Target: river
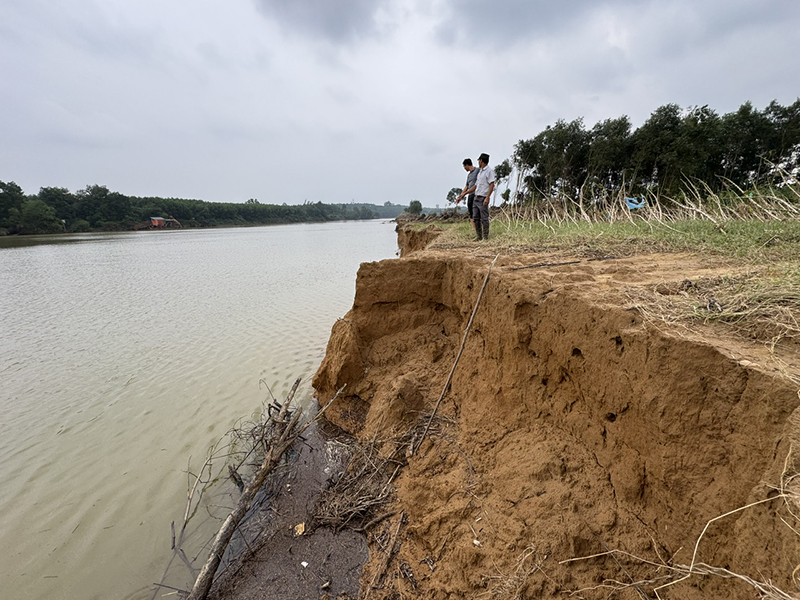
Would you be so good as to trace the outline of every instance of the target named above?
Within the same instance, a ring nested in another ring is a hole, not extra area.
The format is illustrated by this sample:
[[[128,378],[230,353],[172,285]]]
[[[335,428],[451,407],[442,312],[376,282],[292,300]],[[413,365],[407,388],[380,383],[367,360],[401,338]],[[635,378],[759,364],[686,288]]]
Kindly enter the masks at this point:
[[[321,360],[331,327],[352,306],[358,264],[395,256],[396,240],[392,223],[368,221],[247,228],[0,238],[0,540],[0,589],[4,600],[148,599],[152,594],[152,583],[160,580],[171,551],[170,522],[181,520],[187,494],[187,464],[200,465],[209,447],[239,419],[257,414],[268,395],[265,382],[276,396],[285,396],[296,376],[304,379],[298,395],[309,402],[311,377]]]

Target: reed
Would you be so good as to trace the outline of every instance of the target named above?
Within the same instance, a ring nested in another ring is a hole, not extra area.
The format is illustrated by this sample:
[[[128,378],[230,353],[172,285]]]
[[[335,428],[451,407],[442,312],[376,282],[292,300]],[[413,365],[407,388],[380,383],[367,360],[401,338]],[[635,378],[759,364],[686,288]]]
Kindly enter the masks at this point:
[[[779,188],[762,188],[746,191],[734,187],[724,194],[714,192],[708,186],[698,182],[687,182],[686,191],[676,198],[648,195],[642,208],[630,210],[622,193],[610,201],[599,202],[589,199],[561,199],[524,206],[504,205],[494,211],[489,242],[484,244],[494,249],[512,251],[566,252],[578,255],[601,253],[616,256],[627,256],[657,252],[694,252],[736,258],[750,263],[792,259],[800,248],[800,186],[791,183]],[[444,232],[431,247],[437,248],[459,247],[472,242],[472,233],[468,222],[440,224]]]

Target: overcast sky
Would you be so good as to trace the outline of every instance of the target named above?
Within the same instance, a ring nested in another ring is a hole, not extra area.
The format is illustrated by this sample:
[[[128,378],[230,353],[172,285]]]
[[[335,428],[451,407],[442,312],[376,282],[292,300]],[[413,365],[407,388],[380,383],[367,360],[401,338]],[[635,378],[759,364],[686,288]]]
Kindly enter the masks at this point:
[[[425,206],[444,205],[448,189],[463,185],[462,159],[489,152],[493,165],[510,156],[517,140],[530,138],[557,120],[584,117],[587,128],[600,120],[628,115],[637,127],[659,106],[674,102],[684,107],[707,104],[722,115],[749,100],[760,109],[774,99],[788,105],[800,96],[800,1],[791,0],[338,0],[0,0],[0,181],[16,181],[29,194],[46,185],[76,190],[97,183],[126,194],[241,202],[254,197],[265,203],[422,201]]]

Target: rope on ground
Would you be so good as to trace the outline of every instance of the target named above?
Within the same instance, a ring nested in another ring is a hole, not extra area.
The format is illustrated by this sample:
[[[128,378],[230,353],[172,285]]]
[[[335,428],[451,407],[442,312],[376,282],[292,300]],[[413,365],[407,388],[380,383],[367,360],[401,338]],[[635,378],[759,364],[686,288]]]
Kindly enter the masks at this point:
[[[542,262],[534,264],[517,267],[513,267],[509,270],[514,271],[532,268],[537,268],[559,266],[577,264],[581,262],[580,260],[572,260],[574,261],[558,262]]]
[[[449,388],[456,367],[464,350],[467,338],[488,282],[492,269],[500,255],[501,254],[497,254],[489,267],[468,323],[465,329],[460,348],[455,360],[452,366],[441,394],[427,423],[424,432],[412,449],[411,455],[415,454],[422,442],[428,434],[429,429],[439,407]]]

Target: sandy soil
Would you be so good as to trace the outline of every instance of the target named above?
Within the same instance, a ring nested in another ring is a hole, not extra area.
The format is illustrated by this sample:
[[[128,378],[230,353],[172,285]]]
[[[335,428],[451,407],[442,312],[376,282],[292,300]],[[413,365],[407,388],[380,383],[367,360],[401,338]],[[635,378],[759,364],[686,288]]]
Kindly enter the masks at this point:
[[[500,256],[491,275],[448,392],[432,428],[396,479],[395,516],[370,531],[370,558],[361,577],[361,598],[564,598],[607,598],[613,586],[623,588],[613,598],[654,598],[651,585],[633,583],[669,574],[656,564],[689,565],[698,538],[710,519],[752,502],[762,503],[712,523],[699,545],[696,560],[796,592],[792,572],[800,562],[800,537],[784,523],[797,524],[776,487],[792,485],[795,468],[792,443],[800,429],[797,356],[776,357],[762,345],[734,338],[719,329],[677,330],[646,324],[631,306],[629,290],[730,272],[733,266],[690,255],[655,255],[554,266],[529,266],[566,261],[564,257],[518,254]],[[313,382],[320,398],[328,398],[345,383],[347,395],[329,410],[329,420],[363,439],[390,439],[426,417],[441,394],[493,255],[478,246],[454,251],[410,251],[428,242],[406,239],[404,258],[361,265],[353,309],[334,326],[325,358]],[[752,585],[733,579],[697,575],[659,592],[662,598],[756,598]],[[397,532],[396,552],[386,561],[387,540]],[[653,563],[647,563],[608,551],[622,550]]]

